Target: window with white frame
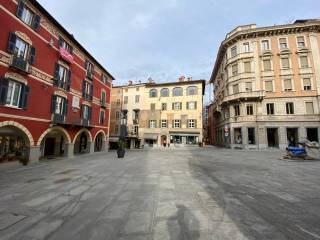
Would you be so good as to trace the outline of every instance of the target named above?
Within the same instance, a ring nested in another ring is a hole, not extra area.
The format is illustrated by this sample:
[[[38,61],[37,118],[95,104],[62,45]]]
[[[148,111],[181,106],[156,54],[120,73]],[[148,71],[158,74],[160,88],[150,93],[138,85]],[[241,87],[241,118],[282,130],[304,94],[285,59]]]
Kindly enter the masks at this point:
[[[66,99],[63,97],[56,95],[54,96],[55,100],[55,105],[54,112],[55,114],[64,115],[66,111]]]
[[[25,7],[24,7],[22,12],[21,19],[23,22],[30,26],[31,26],[31,25],[33,21],[34,14],[29,8]]]
[[[174,128],[180,128],[181,126],[181,120],[176,120],[175,118],[174,123]]]
[[[180,102],[174,102],[173,105],[173,110],[181,110],[182,108],[182,103]]]
[[[189,119],[188,122],[188,128],[195,128],[196,126],[196,120],[194,119]]]
[[[308,68],[309,66],[308,61],[308,57],[306,56],[300,56],[300,67],[303,68]]]
[[[279,46],[281,50],[286,49],[288,48],[287,41],[287,39],[285,38],[280,38],[279,41]]]
[[[314,109],[313,102],[307,102],[305,103],[306,107],[306,114],[314,114]]]
[[[22,84],[14,81],[8,81],[8,87],[6,97],[6,105],[15,107],[19,107],[20,98],[21,94]]]
[[[292,80],[290,79],[284,79],[283,81],[284,85],[283,83],[284,87],[284,91],[292,91]]]
[[[238,74],[238,64],[236,63],[237,64],[233,64],[231,68],[232,68],[232,76],[234,76]]]
[[[264,59],[263,62],[264,71],[268,71],[272,70],[271,65],[271,59]]]
[[[237,54],[237,46],[233,46],[231,49],[231,57],[235,57]]]
[[[302,48],[306,46],[305,43],[305,41],[304,36],[298,36],[297,39],[297,44],[298,48]]]
[[[161,122],[161,128],[167,128],[167,120],[162,119]]]
[[[282,57],[281,59],[281,63],[282,69],[289,69],[290,68],[290,64],[289,57]]]
[[[262,51],[266,51],[270,50],[269,41],[270,40],[262,40],[261,43],[261,47]]]
[[[197,109],[197,102],[195,101],[191,101],[193,102],[187,102],[187,109],[189,110],[193,110]]]
[[[177,87],[172,90],[172,95],[175,96],[183,96],[183,89],[181,87]]]
[[[91,113],[91,107],[87,106],[88,105],[83,105],[82,110],[82,118],[88,120],[90,120],[91,116],[90,111]]]
[[[150,120],[149,123],[149,128],[156,128],[156,120]]]
[[[13,54],[17,57],[19,58],[26,59],[28,54],[29,44],[28,44],[24,41],[21,39],[17,37],[16,39],[15,46]]]
[[[307,91],[311,90],[311,82],[310,78],[303,78],[303,90]]]
[[[249,42],[245,42],[244,44],[243,42],[243,51],[246,52],[250,52],[250,43]]]

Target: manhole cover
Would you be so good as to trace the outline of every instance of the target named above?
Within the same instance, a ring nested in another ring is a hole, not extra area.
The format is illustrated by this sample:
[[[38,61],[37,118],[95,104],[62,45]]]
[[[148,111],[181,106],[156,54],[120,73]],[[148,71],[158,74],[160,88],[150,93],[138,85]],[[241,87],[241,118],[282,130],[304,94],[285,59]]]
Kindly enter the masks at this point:
[[[45,180],[45,178],[35,178],[33,179],[27,180],[26,183],[29,183],[41,181]]]
[[[26,216],[13,213],[0,213],[0,231],[4,230],[4,229],[8,228],[13,225],[22,220],[27,217]]]
[[[57,184],[58,183],[63,183],[71,180],[71,178],[63,178],[61,179],[56,180],[53,182]]]

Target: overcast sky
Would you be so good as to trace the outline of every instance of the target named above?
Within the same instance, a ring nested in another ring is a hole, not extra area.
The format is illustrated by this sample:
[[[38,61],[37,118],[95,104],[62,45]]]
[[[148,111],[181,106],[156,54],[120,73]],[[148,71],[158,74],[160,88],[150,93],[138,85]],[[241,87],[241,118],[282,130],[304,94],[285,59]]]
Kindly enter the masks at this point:
[[[53,0],[38,0],[81,44],[116,78],[115,85],[123,84],[130,80],[136,81],[140,80],[145,81],[149,76],[157,82],[174,81],[181,75],[190,76],[194,79],[209,79],[220,43],[225,38],[225,34],[237,26],[246,24],[255,23],[259,26],[292,23],[295,19],[320,18],[320,0],[201,0],[71,0],[57,1]]]

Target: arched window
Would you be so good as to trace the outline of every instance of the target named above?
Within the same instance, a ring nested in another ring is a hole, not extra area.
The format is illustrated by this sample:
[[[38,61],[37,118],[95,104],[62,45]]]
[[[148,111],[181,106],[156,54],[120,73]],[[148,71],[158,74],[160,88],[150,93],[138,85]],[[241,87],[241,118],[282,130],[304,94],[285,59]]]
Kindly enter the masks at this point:
[[[175,96],[182,96],[183,94],[183,89],[181,87],[177,87],[173,89],[173,91],[172,95]]]
[[[157,97],[157,90],[155,89],[151,89],[149,93],[149,97],[152,98]]]
[[[168,88],[165,88],[161,89],[160,95],[162,96],[160,97],[169,97],[169,89]]]
[[[198,93],[198,88],[195,86],[191,86],[187,88],[187,95],[197,95]]]

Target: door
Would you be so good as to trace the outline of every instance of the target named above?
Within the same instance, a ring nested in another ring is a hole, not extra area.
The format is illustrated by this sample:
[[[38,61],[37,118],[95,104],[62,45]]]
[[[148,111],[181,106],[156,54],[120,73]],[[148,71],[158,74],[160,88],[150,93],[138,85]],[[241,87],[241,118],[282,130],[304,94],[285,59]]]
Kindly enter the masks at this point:
[[[298,146],[298,128],[287,128],[287,136],[288,146]]]
[[[310,142],[311,141],[319,142],[318,135],[318,129],[316,128],[307,128],[307,138]]]
[[[55,143],[55,138],[46,138],[45,141],[44,157],[45,156],[50,156],[54,155]]]
[[[278,134],[278,129],[276,128],[267,128],[267,135],[268,147],[279,147]]]

